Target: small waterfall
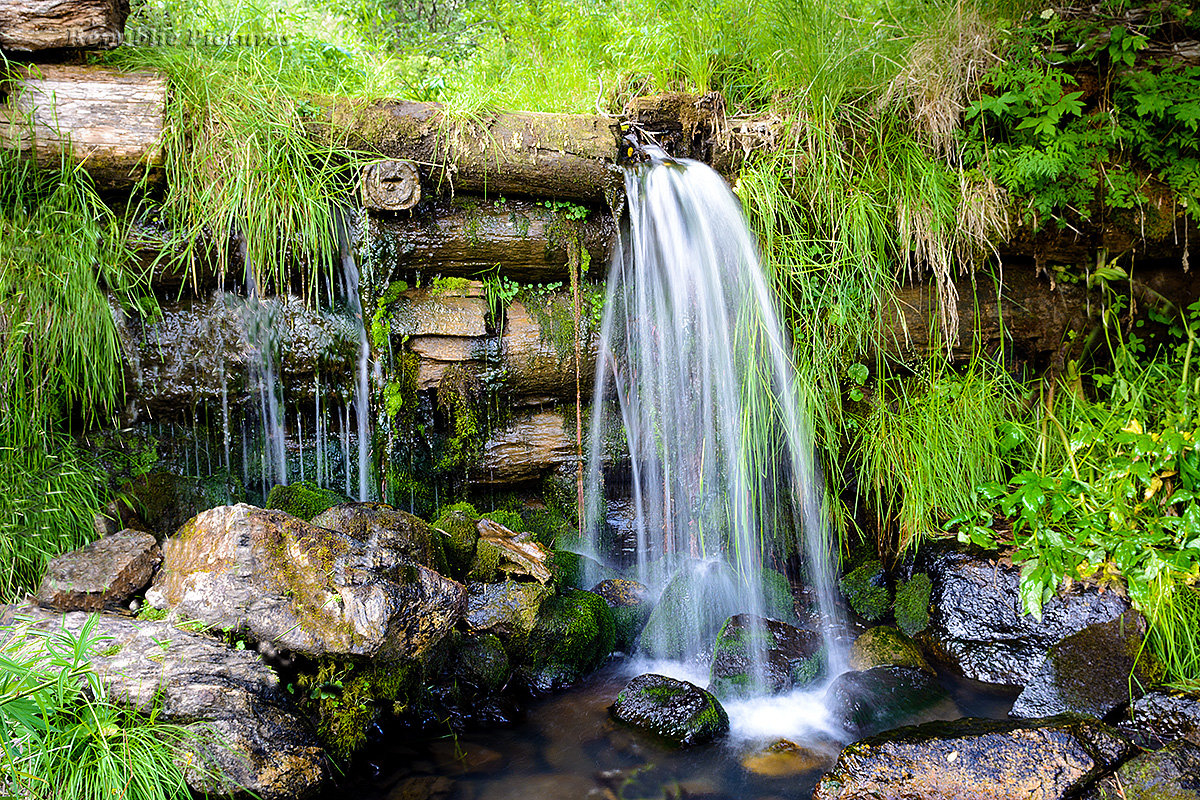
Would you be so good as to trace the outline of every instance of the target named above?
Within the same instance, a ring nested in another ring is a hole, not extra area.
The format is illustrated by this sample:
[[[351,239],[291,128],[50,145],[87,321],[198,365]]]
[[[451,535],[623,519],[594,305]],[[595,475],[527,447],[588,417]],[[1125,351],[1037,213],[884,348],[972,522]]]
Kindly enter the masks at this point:
[[[360,347],[356,367],[353,401],[357,425],[358,498],[361,502],[370,499],[370,415],[369,390],[370,348],[363,317],[360,295],[360,276],[353,254],[348,246],[343,245],[342,260],[347,300],[352,317],[357,321]],[[347,476],[349,473],[349,460],[347,460]]]
[[[586,516],[592,551],[604,556],[602,442],[614,405],[628,445],[638,575],[643,583],[660,590],[669,576],[685,566],[720,583],[693,596],[699,606],[680,615],[691,656],[705,658],[711,652],[712,634],[696,626],[713,615],[741,612],[764,616],[763,572],[787,530],[802,534],[808,572],[818,598],[832,670],[841,667],[829,625],[835,618],[826,522],[822,515],[812,441],[796,389],[793,365],[768,283],[738,202],[719,175],[699,162],[669,160],[659,152],[649,162],[626,171],[628,219],[611,267],[597,367],[591,429]]]

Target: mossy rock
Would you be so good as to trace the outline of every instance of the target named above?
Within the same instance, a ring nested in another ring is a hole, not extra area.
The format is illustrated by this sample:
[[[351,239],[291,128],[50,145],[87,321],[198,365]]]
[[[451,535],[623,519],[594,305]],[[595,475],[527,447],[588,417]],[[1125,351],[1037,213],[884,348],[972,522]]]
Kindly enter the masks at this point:
[[[826,692],[825,703],[833,721],[857,739],[902,726],[934,719],[952,719],[961,715],[935,677],[927,671],[908,667],[880,666],[868,670],[845,672],[835,678]]]
[[[594,584],[598,581],[618,576],[616,571],[588,556],[565,550],[554,550],[547,564],[553,575],[555,584],[561,587],[580,589]]]
[[[473,693],[477,696],[490,696],[502,688],[508,680],[512,665],[502,642],[496,635],[490,633],[460,634],[451,649],[445,665],[450,677],[458,686],[461,693]]]
[[[537,624],[542,606],[552,594],[552,588],[535,582],[520,582],[509,580],[503,582],[470,584],[465,618],[468,630],[474,633],[493,633],[499,637],[511,658],[520,659],[525,653],[528,639]]]
[[[764,603],[764,612],[766,616],[795,626],[799,620],[795,610],[795,601],[790,582],[782,573],[771,569],[763,569],[761,580]]]
[[[823,641],[821,635],[813,631],[800,629],[776,620],[740,614],[729,618],[722,627],[716,639],[710,671],[710,691],[723,698],[735,697],[749,693],[779,693],[811,682],[818,677],[824,664]],[[754,662],[756,654],[762,654],[765,663],[756,666]]]
[[[729,722],[727,713],[714,695],[688,682],[656,674],[645,674],[634,678],[620,693],[610,709],[612,716],[622,722],[654,733],[676,745],[687,746],[702,744],[728,732]]]
[[[521,670],[529,686],[536,691],[546,692],[570,686],[603,663],[612,651],[616,637],[616,626],[608,604],[598,595],[587,591],[568,589],[547,599],[543,604],[533,631],[530,635]]]
[[[477,528],[479,517],[470,504],[458,503],[445,509],[432,526],[446,534],[442,544],[448,562],[450,577],[462,580],[472,568],[479,536]]]
[[[910,580],[897,584],[893,609],[897,626],[908,636],[915,636],[926,629],[930,622],[930,603],[932,591],[932,581],[926,573],[915,573]]]
[[[593,586],[591,591],[601,596],[606,602],[612,612],[616,626],[616,649],[630,653],[651,612],[652,604],[648,588],[636,581],[624,578],[609,578]]]
[[[320,512],[311,520],[314,525],[344,534],[361,543],[379,559],[395,564],[411,562],[423,565],[443,575],[449,574],[449,566],[443,549],[445,536],[414,515],[383,503],[351,501],[332,506]],[[389,566],[381,563],[379,567]]]
[[[280,510],[304,520],[309,521],[328,508],[348,502],[348,498],[338,492],[320,487],[308,481],[298,481],[287,486],[281,485],[274,485],[268,493],[266,508]]]
[[[651,657],[677,659],[708,652],[719,630],[728,618],[747,609],[741,608],[747,593],[743,579],[723,561],[691,561],[682,563],[664,589],[643,630],[639,642],[640,650]],[[771,587],[765,598],[764,612],[766,616],[791,623],[796,620],[790,589],[782,575],[774,573],[769,577],[764,573],[763,584]]]
[[[501,548],[489,541],[481,538],[477,541],[475,555],[466,579],[470,582],[478,582],[489,583],[497,580],[502,554]]]
[[[422,668],[415,662],[363,664],[332,659],[321,659],[317,663],[315,672],[302,673],[297,679],[299,705],[315,723],[317,734],[326,750],[338,759],[349,759],[367,743],[370,728],[382,715],[402,713],[420,694],[422,686]]]
[[[850,667],[855,670],[863,671],[882,666],[903,666],[934,672],[915,643],[901,631],[891,626],[877,626],[866,631],[857,638],[851,647],[849,654]]]
[[[1200,800],[1200,747],[1188,741],[1180,741],[1160,750],[1142,753],[1124,764],[1117,771],[1117,780],[1107,779],[1101,782],[1098,795],[1101,800]]]
[[[881,563],[877,560],[869,560],[841,578],[838,586],[856,614],[868,621],[876,621],[886,616],[892,606],[892,597],[886,582],[886,575]]]
[[[495,510],[481,514],[481,518],[486,518],[514,532],[524,532],[526,528],[525,522],[518,512],[507,510]]]

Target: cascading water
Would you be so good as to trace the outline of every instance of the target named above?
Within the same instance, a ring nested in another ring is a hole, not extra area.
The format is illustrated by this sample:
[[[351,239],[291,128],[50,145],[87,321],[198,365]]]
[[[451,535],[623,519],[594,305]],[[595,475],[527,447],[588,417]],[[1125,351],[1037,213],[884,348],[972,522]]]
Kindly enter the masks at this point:
[[[704,585],[685,593],[672,646],[654,641],[654,630],[643,635],[642,652],[702,661],[712,651],[714,624],[735,613],[770,615],[770,598],[764,596],[764,571],[784,530],[801,532],[809,577],[820,613],[831,672],[840,670],[839,648],[830,632],[835,616],[826,526],[822,516],[812,442],[798,398],[789,352],[768,284],[738,202],[720,176],[699,162],[669,160],[657,151],[648,162],[626,170],[628,221],[610,272],[596,376],[588,474],[587,515],[592,551],[603,557],[604,495],[601,437],[616,410],[627,441],[638,579],[659,592],[671,574],[690,568]]]

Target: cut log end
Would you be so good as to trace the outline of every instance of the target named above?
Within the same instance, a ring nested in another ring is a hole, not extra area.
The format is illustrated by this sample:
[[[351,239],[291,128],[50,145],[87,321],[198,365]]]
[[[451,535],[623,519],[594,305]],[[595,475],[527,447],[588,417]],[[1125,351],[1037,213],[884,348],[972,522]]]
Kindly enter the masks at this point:
[[[122,44],[124,25],[129,12],[128,0],[0,0],[0,49],[16,52],[30,52],[61,49],[111,49]]]

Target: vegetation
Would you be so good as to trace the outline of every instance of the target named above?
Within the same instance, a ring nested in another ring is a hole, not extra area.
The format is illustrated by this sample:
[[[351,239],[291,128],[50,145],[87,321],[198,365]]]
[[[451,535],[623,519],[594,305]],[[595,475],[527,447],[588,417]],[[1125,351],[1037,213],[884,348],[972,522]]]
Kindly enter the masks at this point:
[[[85,800],[107,800],[118,797],[130,800],[158,800],[191,798],[179,764],[186,762],[194,769],[205,769],[185,754],[195,735],[180,727],[164,724],[111,703],[89,661],[102,644],[93,616],[76,635],[62,629],[45,631],[21,624],[0,630],[0,775],[0,791],[31,800],[73,797]]]

